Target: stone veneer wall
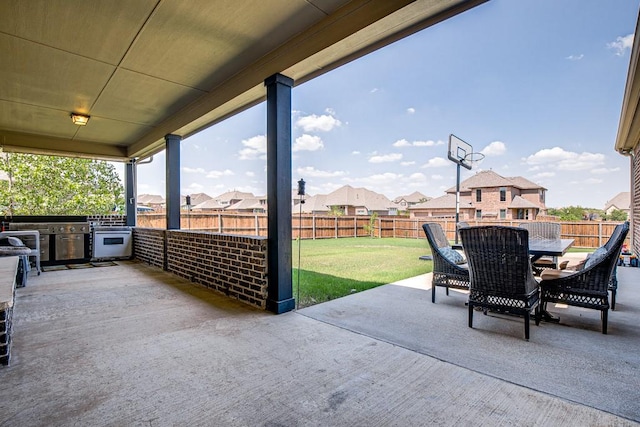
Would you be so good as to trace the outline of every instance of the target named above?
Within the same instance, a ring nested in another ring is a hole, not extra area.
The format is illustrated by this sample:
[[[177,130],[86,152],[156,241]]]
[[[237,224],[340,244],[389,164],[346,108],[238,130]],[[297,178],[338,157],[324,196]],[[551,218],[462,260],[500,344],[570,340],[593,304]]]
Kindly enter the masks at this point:
[[[143,229],[135,227],[134,232],[134,257],[152,265],[161,267],[170,272],[222,293],[230,297],[266,310],[267,290],[267,239],[263,237],[218,234],[206,232],[175,230]],[[166,247],[166,259],[164,256]]]

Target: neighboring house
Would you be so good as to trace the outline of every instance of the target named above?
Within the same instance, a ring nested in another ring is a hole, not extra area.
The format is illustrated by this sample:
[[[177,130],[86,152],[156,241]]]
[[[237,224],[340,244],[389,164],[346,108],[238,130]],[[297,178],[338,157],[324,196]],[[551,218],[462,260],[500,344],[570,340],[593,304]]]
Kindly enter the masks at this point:
[[[298,203],[295,204],[292,210],[293,214],[300,213],[320,215],[328,214],[330,210],[326,203],[327,195],[318,194],[318,195],[313,196],[305,198],[304,203],[301,205]]]
[[[397,210],[397,206],[383,195],[364,188],[356,188],[346,185],[326,195],[319,194],[305,199],[305,203],[301,205],[296,203],[293,208],[293,213],[299,213],[301,208],[302,213],[323,214],[329,214],[332,212],[339,211],[348,216],[361,215],[366,216],[375,214],[387,216],[396,214]]]
[[[619,210],[624,211],[627,215],[627,217],[630,217],[631,211],[631,192],[621,192],[610,200],[606,202],[604,210],[607,215],[609,215],[615,210]]]
[[[399,210],[407,210],[408,207],[416,205],[431,200],[431,197],[426,196],[418,191],[416,191],[408,195],[396,197],[393,201],[393,203],[397,204]]]
[[[218,200],[213,198],[192,206],[191,211],[196,212],[224,211],[223,210],[230,205],[228,204],[223,204]]]
[[[340,210],[346,215],[350,216],[357,215],[373,215],[374,213],[380,215],[389,215],[391,209],[395,208],[393,204],[387,197],[383,195],[364,188],[356,188],[346,185],[326,195],[326,204],[329,209]]]
[[[225,211],[228,211],[240,213],[266,213],[267,209],[267,201],[266,197],[256,197],[244,199],[225,208]]]
[[[443,196],[433,198],[425,202],[414,205],[409,207],[410,215],[411,218],[425,218],[429,217],[438,218],[455,218],[456,210],[456,194],[446,194]],[[460,196],[459,220],[467,220],[474,217],[475,213],[475,208],[471,202],[470,196]]]
[[[149,207],[155,210],[164,209],[166,205],[165,199],[161,195],[141,194],[143,195],[138,195],[137,200],[137,204],[143,206]]]
[[[503,177],[491,170],[479,172],[460,183],[460,220],[481,219],[514,220],[535,220],[538,215],[546,215],[547,209],[545,204],[546,188],[532,182],[522,177]],[[448,198],[441,198],[433,199],[427,202],[409,207],[410,217],[455,217],[455,206],[456,186],[446,190]]]
[[[217,211],[226,210],[228,207],[246,199],[256,199],[256,196],[251,193],[235,191],[230,191],[204,201],[198,204],[194,204],[192,200],[192,211]]]
[[[213,198],[205,193],[196,193],[194,194],[190,194],[190,204],[192,208],[208,200],[212,199]],[[181,207],[185,209],[186,209],[186,196],[181,196]]]

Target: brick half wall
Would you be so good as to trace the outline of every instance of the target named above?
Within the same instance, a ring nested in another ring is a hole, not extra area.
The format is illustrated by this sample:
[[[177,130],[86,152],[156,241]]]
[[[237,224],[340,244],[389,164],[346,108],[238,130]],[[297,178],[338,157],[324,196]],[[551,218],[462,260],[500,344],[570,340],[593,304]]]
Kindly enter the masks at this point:
[[[133,254],[134,258],[153,266],[165,269],[165,230],[141,228],[135,227],[133,230]]]
[[[256,307],[266,309],[268,287],[267,278],[267,239],[263,237],[231,235],[192,231],[148,229],[135,227],[134,232],[134,258],[160,268],[199,284]]]

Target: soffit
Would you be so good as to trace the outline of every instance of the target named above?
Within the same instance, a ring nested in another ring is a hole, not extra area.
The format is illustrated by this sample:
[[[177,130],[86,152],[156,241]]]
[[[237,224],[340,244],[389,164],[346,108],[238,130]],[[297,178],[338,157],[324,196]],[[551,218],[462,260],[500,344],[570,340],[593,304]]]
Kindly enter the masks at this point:
[[[269,0],[188,0],[112,0],[105,2],[89,2],[78,0],[7,0],[0,3],[0,141],[6,151],[21,151],[121,159],[146,157],[164,149],[164,135],[171,133],[187,137],[263,100],[265,96],[264,79],[275,73],[283,73],[299,84],[399,39],[479,4],[486,0],[352,0]],[[73,111],[91,115],[88,126],[79,127],[72,124],[68,114]]]

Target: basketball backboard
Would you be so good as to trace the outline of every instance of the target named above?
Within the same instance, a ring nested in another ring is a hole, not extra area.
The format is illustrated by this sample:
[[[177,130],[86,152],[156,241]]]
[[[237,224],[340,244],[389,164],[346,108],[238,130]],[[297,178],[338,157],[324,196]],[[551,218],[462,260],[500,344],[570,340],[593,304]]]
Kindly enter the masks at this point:
[[[449,143],[448,158],[452,161],[470,170],[472,169],[471,160],[469,156],[473,151],[472,146],[464,141],[455,136],[456,135],[451,134],[449,138]]]

